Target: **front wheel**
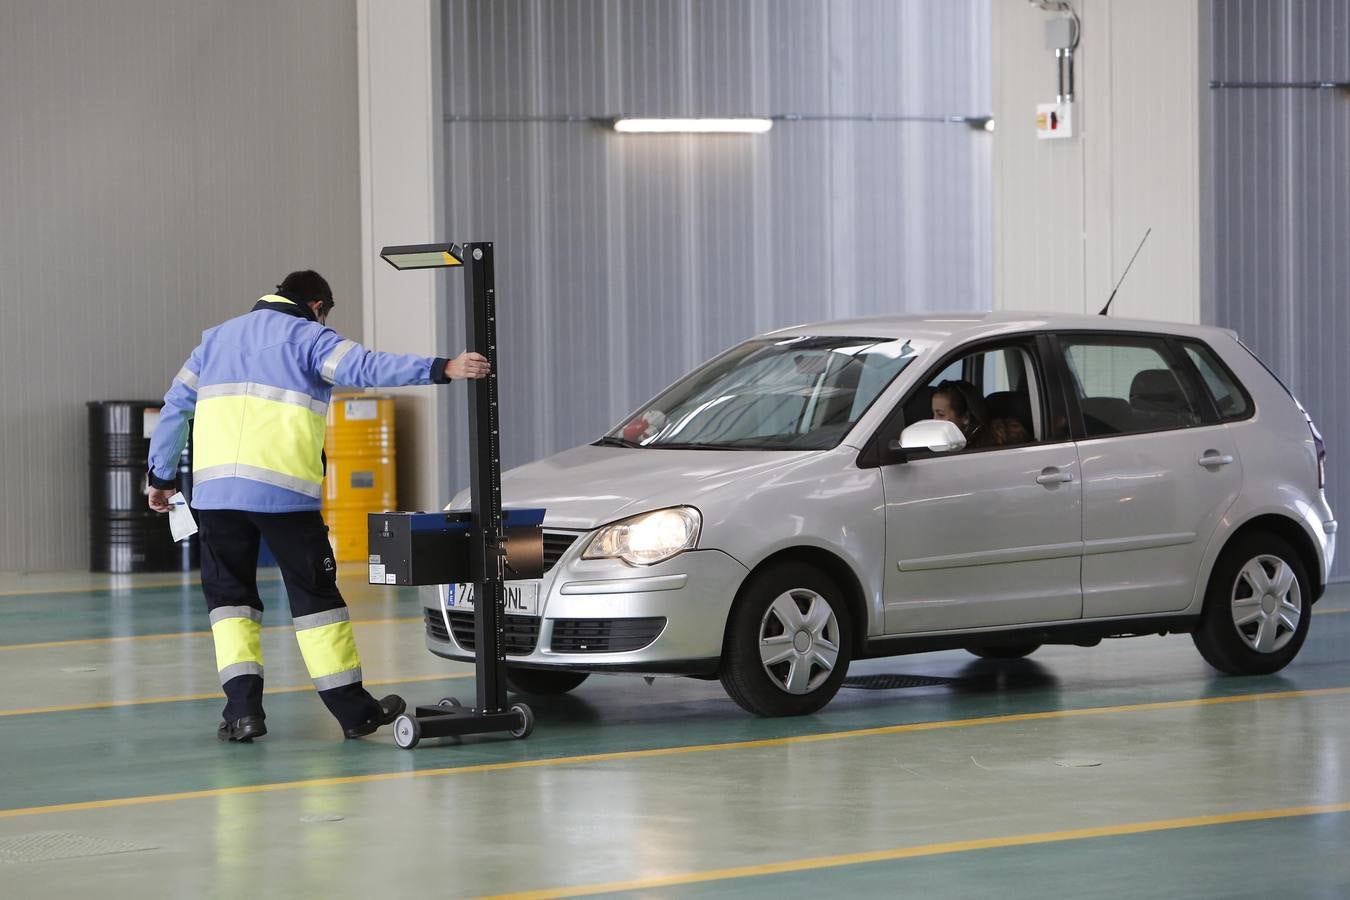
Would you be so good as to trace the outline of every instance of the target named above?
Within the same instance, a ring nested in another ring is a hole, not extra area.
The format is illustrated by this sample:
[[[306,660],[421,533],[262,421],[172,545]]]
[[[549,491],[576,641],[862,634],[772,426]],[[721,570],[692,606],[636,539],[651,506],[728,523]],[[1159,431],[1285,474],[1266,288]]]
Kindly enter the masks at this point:
[[[516,714],[520,720],[519,726],[509,730],[512,737],[518,739],[523,739],[529,736],[533,731],[535,720],[532,710],[527,704],[517,703],[510,706],[510,711]]]
[[[1225,673],[1237,675],[1271,674],[1285,667],[1298,653],[1310,628],[1312,595],[1309,580],[1300,558],[1286,541],[1270,533],[1251,533],[1236,540],[1219,555],[1208,585],[1200,624],[1192,637],[1197,648],[1208,664]]]
[[[846,674],[851,656],[851,618],[843,592],[828,576],[811,566],[790,561],[756,575],[746,587],[729,620],[720,677],[726,692],[737,704],[752,714],[769,717],[803,715],[818,711],[835,696]]]
[[[416,718],[408,715],[400,715],[393,724],[393,734],[396,745],[403,749],[411,749],[417,746],[420,740],[421,734],[420,724]]]

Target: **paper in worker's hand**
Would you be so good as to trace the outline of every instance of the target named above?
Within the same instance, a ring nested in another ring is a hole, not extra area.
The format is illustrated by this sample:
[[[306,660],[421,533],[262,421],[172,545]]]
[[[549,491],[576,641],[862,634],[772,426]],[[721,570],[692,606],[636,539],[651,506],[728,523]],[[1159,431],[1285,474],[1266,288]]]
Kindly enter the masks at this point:
[[[169,515],[169,521],[173,542],[180,542],[197,533],[198,529],[186,499],[181,492],[177,492],[169,500],[171,507]]]

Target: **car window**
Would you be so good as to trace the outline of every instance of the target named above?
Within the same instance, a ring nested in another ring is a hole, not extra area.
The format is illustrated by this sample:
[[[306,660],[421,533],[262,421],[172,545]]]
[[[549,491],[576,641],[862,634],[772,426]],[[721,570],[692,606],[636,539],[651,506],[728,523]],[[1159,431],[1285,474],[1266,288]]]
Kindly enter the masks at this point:
[[[1183,346],[1187,354],[1198,370],[1214,401],[1221,418],[1227,420],[1244,418],[1250,411],[1250,404],[1245,393],[1225,366],[1219,362],[1211,350],[1203,344],[1184,342]]]
[[[967,450],[982,450],[1030,444],[1045,440],[1046,425],[1042,421],[1041,389],[1029,355],[1023,347],[1014,345],[986,348],[953,361],[912,392],[903,405],[903,426],[934,418],[948,419],[960,427],[967,440]]]
[[[835,447],[894,378],[928,345],[898,339],[822,336],[754,340],[741,345],[701,367],[608,434],[604,442],[644,448],[813,450]]]
[[[1201,423],[1201,418],[1185,387],[1185,380],[1168,363],[1163,339],[1123,336],[1119,338],[1063,339],[1064,354],[1071,372],[1086,437],[1154,431],[1193,426]]]

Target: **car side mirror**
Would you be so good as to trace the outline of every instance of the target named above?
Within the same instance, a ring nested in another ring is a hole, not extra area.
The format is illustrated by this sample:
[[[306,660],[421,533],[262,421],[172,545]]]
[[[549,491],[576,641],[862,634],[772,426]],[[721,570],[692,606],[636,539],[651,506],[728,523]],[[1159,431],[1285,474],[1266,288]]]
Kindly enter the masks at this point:
[[[955,423],[944,420],[929,419],[917,422],[905,428],[902,432],[899,439],[890,443],[889,450],[896,451],[926,449],[936,452],[950,452],[964,449],[967,441],[960,429]]]

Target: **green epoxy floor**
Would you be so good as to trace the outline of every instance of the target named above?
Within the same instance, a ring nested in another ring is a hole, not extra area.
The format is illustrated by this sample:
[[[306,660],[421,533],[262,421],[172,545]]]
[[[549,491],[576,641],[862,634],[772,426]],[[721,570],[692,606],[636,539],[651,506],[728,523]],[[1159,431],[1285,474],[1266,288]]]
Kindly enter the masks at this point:
[[[353,896],[373,892],[462,896],[570,889],[633,896],[793,896],[845,890],[856,896],[1346,896],[1350,859],[1338,851],[1350,834],[1350,586],[1334,586],[1319,606],[1309,641],[1296,663],[1277,676],[1239,680],[1212,674],[1184,637],[1115,640],[1095,649],[1046,647],[1027,660],[996,664],[956,652],[860,662],[851,674],[899,673],[955,679],[949,685],[893,691],[844,690],[820,715],[789,721],[745,717],[713,681],[594,677],[569,697],[531,700],[539,725],[529,741],[474,739],[400,752],[386,733],[363,741],[344,741],[310,689],[289,627],[264,631],[270,735],[253,746],[221,745],[213,736],[220,709],[206,618],[194,585],[162,576],[105,583],[74,575],[0,578],[0,856],[15,838],[53,831],[130,842],[155,849],[59,861],[0,863],[3,896]],[[370,587],[344,577],[368,682],[417,702],[473,695],[472,667],[439,661],[423,649],[416,591]],[[272,578],[260,586],[269,610],[264,626],[288,625],[282,587]],[[1161,832],[1127,833],[1140,823],[1163,823]]]

